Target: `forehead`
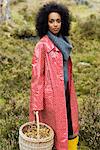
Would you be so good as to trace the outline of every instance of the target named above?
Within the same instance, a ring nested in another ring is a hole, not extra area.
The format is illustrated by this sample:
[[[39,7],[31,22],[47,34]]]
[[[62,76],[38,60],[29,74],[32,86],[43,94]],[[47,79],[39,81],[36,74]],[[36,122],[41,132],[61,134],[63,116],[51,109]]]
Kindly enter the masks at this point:
[[[59,13],[55,12],[51,12],[48,16],[48,19],[61,19],[61,17]]]

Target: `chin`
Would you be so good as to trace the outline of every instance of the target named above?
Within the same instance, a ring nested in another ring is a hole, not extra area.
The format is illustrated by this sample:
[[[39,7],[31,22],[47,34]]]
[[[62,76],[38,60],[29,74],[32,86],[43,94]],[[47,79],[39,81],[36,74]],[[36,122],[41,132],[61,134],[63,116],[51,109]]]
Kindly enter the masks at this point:
[[[56,35],[60,33],[58,31],[56,32],[51,32]]]

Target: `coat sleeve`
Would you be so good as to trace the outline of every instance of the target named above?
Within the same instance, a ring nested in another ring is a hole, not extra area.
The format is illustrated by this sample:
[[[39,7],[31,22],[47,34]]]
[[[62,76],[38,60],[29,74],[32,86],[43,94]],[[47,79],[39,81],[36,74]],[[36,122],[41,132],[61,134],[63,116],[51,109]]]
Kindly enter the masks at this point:
[[[31,95],[30,100],[31,110],[34,111],[39,110],[43,110],[43,96],[44,80],[44,69],[45,55],[44,51],[43,44],[37,44],[34,50],[34,52],[32,62],[32,72],[31,87]]]

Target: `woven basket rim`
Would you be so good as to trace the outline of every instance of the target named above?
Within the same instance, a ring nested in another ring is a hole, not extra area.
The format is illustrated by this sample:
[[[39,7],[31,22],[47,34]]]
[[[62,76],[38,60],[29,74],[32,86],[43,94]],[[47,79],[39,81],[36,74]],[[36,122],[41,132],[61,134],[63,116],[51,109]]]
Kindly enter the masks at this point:
[[[50,129],[50,136],[47,137],[42,139],[38,139],[27,137],[22,131],[25,126],[35,124],[35,122],[26,122],[25,124],[21,125],[21,127],[19,129],[19,134],[24,140],[35,143],[44,143],[53,139],[54,137],[54,132],[52,128],[48,125],[44,123],[41,123],[41,122],[38,124],[43,125]]]

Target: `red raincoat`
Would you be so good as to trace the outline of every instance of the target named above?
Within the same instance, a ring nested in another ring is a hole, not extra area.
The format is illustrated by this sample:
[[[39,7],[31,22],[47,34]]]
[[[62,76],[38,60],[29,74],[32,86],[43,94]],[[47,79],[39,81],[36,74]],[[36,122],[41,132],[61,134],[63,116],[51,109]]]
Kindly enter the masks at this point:
[[[63,59],[62,54],[58,48],[54,45],[47,35],[46,35],[38,42],[34,50],[34,53],[32,61],[32,75],[31,88],[30,107],[30,111],[29,115],[30,117],[30,121],[34,121],[34,115],[33,110],[38,110],[39,111],[40,121],[45,123],[52,127],[54,129],[55,135],[55,145],[57,150],[68,150],[68,124],[67,117],[66,102],[64,84],[63,63]],[[74,84],[72,77],[72,64],[71,59],[69,56],[68,65],[68,74],[69,82],[70,100],[71,112],[72,124],[74,135],[78,135],[78,108],[76,95],[75,91]]]

